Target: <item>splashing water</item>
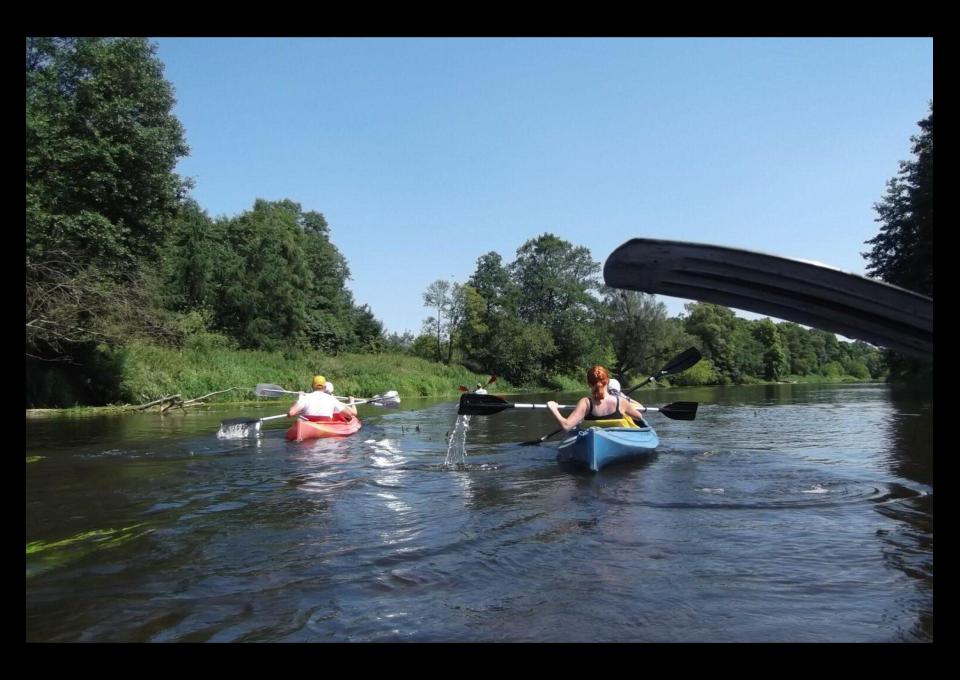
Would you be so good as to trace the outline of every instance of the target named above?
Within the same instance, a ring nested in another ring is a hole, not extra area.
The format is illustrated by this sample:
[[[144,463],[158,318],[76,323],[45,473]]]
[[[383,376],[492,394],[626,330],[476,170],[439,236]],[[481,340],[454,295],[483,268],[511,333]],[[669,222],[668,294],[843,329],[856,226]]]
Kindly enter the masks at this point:
[[[222,422],[217,434],[218,439],[237,439],[249,437],[257,437],[261,434],[260,429],[262,424],[260,421],[254,422],[232,423]]]
[[[459,415],[454,428],[451,432],[448,441],[448,449],[443,465],[444,468],[462,469],[465,467],[465,443],[467,430],[469,429],[470,415]]]

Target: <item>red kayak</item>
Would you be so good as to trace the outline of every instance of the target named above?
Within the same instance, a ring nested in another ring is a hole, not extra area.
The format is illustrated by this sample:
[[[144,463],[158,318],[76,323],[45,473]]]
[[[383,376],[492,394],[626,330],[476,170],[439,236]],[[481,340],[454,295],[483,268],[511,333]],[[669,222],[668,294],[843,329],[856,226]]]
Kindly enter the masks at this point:
[[[299,442],[311,439],[330,437],[339,437],[351,435],[361,429],[362,424],[359,418],[355,417],[348,421],[336,420],[315,422],[301,419],[296,420],[292,426],[288,429],[285,436],[287,440]]]

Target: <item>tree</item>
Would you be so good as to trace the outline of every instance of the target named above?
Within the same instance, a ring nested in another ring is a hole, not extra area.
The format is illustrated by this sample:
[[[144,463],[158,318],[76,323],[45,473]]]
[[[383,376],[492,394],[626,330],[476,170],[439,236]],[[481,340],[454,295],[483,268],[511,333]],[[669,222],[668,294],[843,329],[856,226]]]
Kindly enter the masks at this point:
[[[767,380],[776,381],[785,375],[789,367],[787,356],[784,350],[779,330],[770,318],[755,320],[752,326],[752,335],[762,347],[762,375]]]
[[[181,124],[171,112],[175,102],[171,85],[163,78],[163,65],[156,56],[156,47],[142,38],[28,38],[26,45],[26,116],[27,254],[34,259],[49,250],[62,249],[100,265],[131,270],[142,257],[156,254],[165,225],[176,213],[189,184],[173,172],[178,159],[189,153]]]
[[[452,361],[455,342],[466,314],[468,304],[476,305],[476,301],[468,302],[469,292],[467,286],[440,279],[430,284],[423,295],[424,305],[434,307],[436,311],[436,316],[429,316],[424,323],[424,330],[434,334],[436,338],[436,361],[442,361],[449,365]],[[447,346],[444,358],[444,342]]]
[[[881,227],[880,232],[866,243],[872,245],[871,250],[862,254],[868,261],[868,274],[893,284],[933,297],[933,105],[931,101],[929,116],[918,123],[921,133],[911,137],[913,160],[901,161],[898,176],[888,181],[886,196],[874,206]],[[892,380],[903,380],[908,378],[929,380],[932,376],[932,361],[906,357],[895,352],[886,351],[886,360]]]
[[[590,294],[599,287],[599,264],[593,260],[587,248],[571,244],[548,233],[526,242],[517,251],[517,258],[507,267],[513,281],[516,298],[516,315],[525,323],[539,325],[549,330],[555,349],[552,355],[543,355],[541,368],[545,372],[573,373],[585,368],[589,361],[603,352],[596,312],[599,301]]]
[[[736,317],[729,308],[709,303],[687,303],[685,307],[686,315],[684,322],[685,331],[700,340],[701,348],[705,357],[711,360],[719,381],[727,384],[739,381],[740,373],[736,357],[736,348],[733,342],[736,335]]]
[[[603,287],[604,300],[603,309],[604,327],[616,358],[613,367],[614,373],[624,379],[641,375],[652,375],[683,347],[691,346],[692,338],[683,332],[683,328],[668,318],[666,305],[658,301],[654,295],[628,290],[621,290]]]
[[[139,38],[26,38],[26,240],[27,356],[44,361],[70,360],[76,356],[95,357],[94,347],[114,346],[130,335],[149,334],[160,339],[169,334],[154,311],[156,289],[153,269],[163,232],[176,214],[189,184],[173,172],[178,159],[188,153],[181,124],[172,113],[175,98],[151,43]]]
[[[933,297],[933,109],[931,101],[929,117],[917,123],[921,129],[920,135],[911,136],[913,160],[901,161],[898,175],[887,182],[887,195],[873,207],[878,215],[876,221],[882,225],[879,234],[865,243],[873,245],[870,251],[862,254],[868,261],[868,273],[889,283]]]

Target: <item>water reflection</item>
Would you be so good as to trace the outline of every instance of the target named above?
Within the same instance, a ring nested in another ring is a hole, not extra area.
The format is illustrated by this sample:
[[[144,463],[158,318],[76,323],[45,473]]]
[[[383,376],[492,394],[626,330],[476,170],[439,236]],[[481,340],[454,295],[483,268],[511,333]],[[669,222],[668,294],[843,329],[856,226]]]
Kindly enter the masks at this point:
[[[651,406],[684,399],[703,403],[695,422],[652,418],[663,443],[655,456],[591,473],[556,463],[556,440],[541,446],[518,446],[557,428],[549,413],[510,413],[471,418],[459,466],[446,466],[457,419],[455,402],[425,401],[364,418],[364,428],[351,439],[288,443],[280,427],[268,427],[257,441],[225,443],[215,439],[220,420],[239,414],[215,412],[178,421],[183,430],[172,436],[152,415],[113,430],[99,425],[77,431],[79,442],[60,441],[61,427],[28,429],[27,518],[28,563],[35,568],[27,583],[27,635],[30,640],[278,641],[871,641],[932,639],[932,420],[922,404],[889,398],[886,386],[796,386],[644,391],[640,400]],[[556,395],[531,395],[515,401],[541,402]]]

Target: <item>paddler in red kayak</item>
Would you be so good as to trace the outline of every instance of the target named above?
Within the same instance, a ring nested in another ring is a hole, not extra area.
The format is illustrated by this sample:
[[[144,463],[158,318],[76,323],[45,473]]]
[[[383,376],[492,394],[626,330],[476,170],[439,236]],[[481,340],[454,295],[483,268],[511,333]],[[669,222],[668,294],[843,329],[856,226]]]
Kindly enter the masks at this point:
[[[349,402],[345,404],[337,400],[332,394],[325,391],[327,381],[323,375],[315,375],[312,382],[313,391],[309,393],[301,392],[297,401],[289,410],[287,414],[291,419],[300,415],[311,421],[316,422],[339,420],[350,420],[357,415],[357,410],[353,405],[354,397],[349,397]]]

